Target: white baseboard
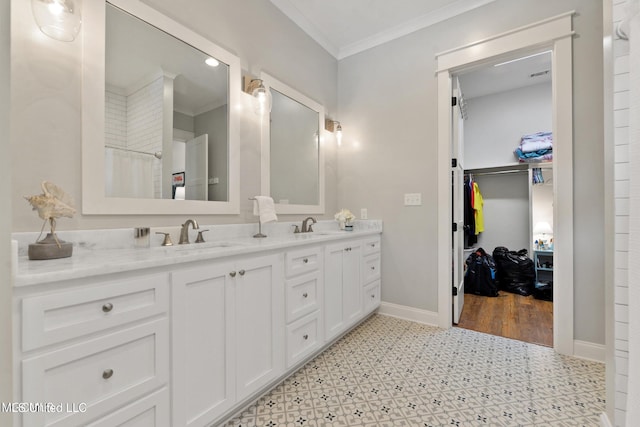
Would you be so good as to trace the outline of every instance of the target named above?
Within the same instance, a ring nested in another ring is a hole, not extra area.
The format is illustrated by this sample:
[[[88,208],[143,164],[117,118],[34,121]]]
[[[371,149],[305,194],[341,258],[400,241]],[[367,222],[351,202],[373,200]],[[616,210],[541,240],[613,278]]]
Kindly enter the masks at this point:
[[[377,313],[389,316],[417,322],[433,326],[438,326],[438,313],[406,306],[386,302],[382,302]]]
[[[574,340],[574,356],[579,358],[605,363],[606,354],[606,350],[604,345],[583,341],[578,340]]]
[[[606,413],[602,413],[600,416],[600,427],[613,427]]]

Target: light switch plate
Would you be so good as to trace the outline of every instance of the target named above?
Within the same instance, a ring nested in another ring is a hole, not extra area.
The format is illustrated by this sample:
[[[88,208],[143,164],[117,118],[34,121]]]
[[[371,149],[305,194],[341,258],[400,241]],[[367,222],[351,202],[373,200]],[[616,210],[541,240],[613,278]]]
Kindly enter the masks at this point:
[[[404,205],[407,206],[420,206],[422,205],[421,198],[421,193],[406,193],[404,196]]]
[[[367,208],[361,208],[360,217],[360,218],[364,220],[368,219],[368,215]]]

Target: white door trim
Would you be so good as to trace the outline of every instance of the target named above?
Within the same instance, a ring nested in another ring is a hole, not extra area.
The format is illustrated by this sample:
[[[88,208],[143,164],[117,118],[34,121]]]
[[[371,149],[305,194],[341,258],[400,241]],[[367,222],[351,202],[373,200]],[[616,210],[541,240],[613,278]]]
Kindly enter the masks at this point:
[[[574,354],[573,287],[573,192],[572,65],[572,11],[478,42],[437,55],[438,105],[438,251],[438,326],[450,329],[452,300],[450,281],[452,260],[451,249],[451,190],[450,186],[451,120],[451,75],[456,72],[519,53],[552,50],[552,88],[553,108],[552,129],[554,136],[554,232],[554,282],[563,284],[554,288],[554,349],[560,353],[570,355]]]

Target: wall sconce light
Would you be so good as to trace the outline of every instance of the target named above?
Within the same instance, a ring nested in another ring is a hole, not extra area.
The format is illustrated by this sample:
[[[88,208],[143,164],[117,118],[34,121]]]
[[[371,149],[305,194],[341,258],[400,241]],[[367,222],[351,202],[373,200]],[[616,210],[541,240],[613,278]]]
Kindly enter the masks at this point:
[[[80,0],[31,0],[33,15],[38,26],[43,33],[52,38],[61,41],[70,42],[74,40],[79,33],[81,25],[81,9]]]
[[[245,80],[244,91],[253,96],[254,111],[259,115],[266,115],[271,112],[272,100],[270,91],[266,89],[261,79],[251,79],[245,76]]]
[[[335,133],[336,141],[338,146],[341,146],[342,142],[342,127],[340,123],[340,122],[329,119],[325,119],[325,129],[328,131]]]

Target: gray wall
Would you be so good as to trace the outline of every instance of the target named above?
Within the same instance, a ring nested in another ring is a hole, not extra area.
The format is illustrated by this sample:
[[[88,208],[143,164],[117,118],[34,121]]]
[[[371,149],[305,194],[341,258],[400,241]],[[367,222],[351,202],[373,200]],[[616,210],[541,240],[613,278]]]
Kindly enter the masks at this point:
[[[12,159],[6,155],[0,157],[0,168],[3,172],[3,178],[0,182],[0,198],[5,201],[0,204],[0,273],[0,402],[14,402],[12,395],[12,348],[11,344],[12,328],[12,291],[10,242],[11,224],[11,181]],[[10,105],[8,101],[10,97],[10,0],[0,0],[0,136],[0,149],[5,153],[10,151],[10,139],[6,136],[10,135]],[[12,425],[12,413],[0,411],[0,425]]]
[[[359,208],[368,208],[370,217],[384,219],[382,297],[383,301],[435,312],[437,308],[437,292],[436,219],[439,207],[432,202],[437,198],[436,177],[437,117],[436,54],[478,40],[567,11],[576,10],[578,14],[572,19],[577,36],[573,39],[574,129],[574,221],[576,233],[574,238],[575,310],[575,339],[604,344],[603,265],[603,194],[602,19],[601,2],[594,0],[562,0],[541,2],[533,0],[499,0],[485,6],[340,61],[339,66],[339,115],[344,131],[343,147],[339,152],[339,205],[359,212]],[[422,192],[423,205],[419,207],[403,207],[403,193]]]
[[[41,35],[35,24],[29,1],[13,0],[11,40],[12,125],[15,129],[11,141],[11,158],[14,165],[13,208],[13,231],[38,231],[42,222],[21,196],[40,192],[40,182],[45,179],[57,183],[75,198],[77,206],[81,206],[81,80],[82,36],[70,43],[63,43]],[[246,2],[233,2],[222,0],[195,0],[187,2],[176,2],[172,0],[145,0],[146,3],[239,56],[244,69],[256,77],[263,70],[324,105],[329,113],[335,113],[337,106],[337,61],[287,18],[268,1]],[[256,120],[246,114],[241,120],[241,215],[197,216],[197,220],[203,223],[224,223],[255,222],[248,196],[260,194],[260,133]],[[179,225],[184,216],[86,216],[78,213],[75,218],[60,220],[57,225],[59,229],[88,229],[118,227]],[[327,150],[327,170],[326,217],[330,218],[337,209],[335,149]],[[303,218],[300,216],[284,216],[282,220]]]
[[[552,125],[552,102],[551,83],[546,83],[475,98],[468,100],[467,105],[468,118],[464,122],[464,151],[463,168],[468,169],[503,166],[519,163],[513,152],[518,146],[523,135],[544,131],[551,131]]]
[[[511,250],[530,249],[529,238],[529,191],[528,174],[524,172],[494,175],[482,175],[475,177],[484,200],[484,219],[485,231],[479,235],[477,246],[482,248],[490,255],[497,246],[505,246]]]

